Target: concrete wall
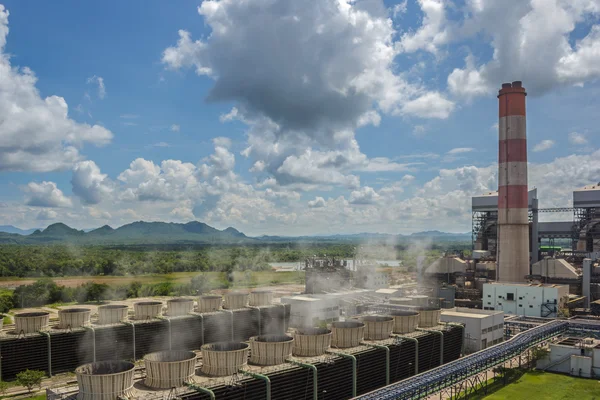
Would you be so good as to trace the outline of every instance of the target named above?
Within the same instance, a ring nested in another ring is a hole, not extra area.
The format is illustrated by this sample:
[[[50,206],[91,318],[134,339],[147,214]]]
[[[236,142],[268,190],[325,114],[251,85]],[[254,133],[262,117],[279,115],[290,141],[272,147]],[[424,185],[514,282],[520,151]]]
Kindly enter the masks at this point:
[[[576,376],[588,378],[592,376],[591,374],[592,364],[592,357],[578,356],[575,355],[570,358],[571,375]]]

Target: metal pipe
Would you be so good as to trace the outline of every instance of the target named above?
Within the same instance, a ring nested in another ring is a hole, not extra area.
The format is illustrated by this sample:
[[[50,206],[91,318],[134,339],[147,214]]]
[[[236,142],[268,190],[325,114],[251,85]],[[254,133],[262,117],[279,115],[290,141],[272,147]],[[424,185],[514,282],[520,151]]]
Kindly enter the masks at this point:
[[[203,315],[199,313],[197,315],[200,317],[201,321],[201,344],[204,345],[204,326]]]
[[[289,359],[285,361],[287,362],[305,368],[307,368],[313,371],[313,400],[317,400],[318,398],[318,371],[317,369],[314,365],[297,361]]]
[[[352,393],[352,397],[356,397],[357,389],[357,370],[356,372],[357,361],[354,355],[338,352],[334,352],[328,351],[327,353],[340,356],[340,357],[349,359],[352,361],[353,373],[353,382]]]
[[[51,357],[51,337],[49,333],[44,331],[39,331],[39,333],[47,337],[48,347],[48,371],[49,377],[52,377]]]
[[[261,317],[260,308],[257,306],[248,306],[248,308],[255,309],[258,311],[258,335],[260,336],[262,334],[261,331],[261,325],[260,321]]]
[[[238,371],[243,374],[245,374],[252,377],[256,379],[262,380],[265,382],[266,388],[266,396],[265,400],[271,400],[271,382],[269,378],[265,375],[260,374],[242,370]]]
[[[135,333],[135,326],[133,323],[125,321],[123,321],[124,324],[133,326],[132,327],[133,333],[132,340],[133,338],[133,360],[136,360],[136,354]]]
[[[417,331],[421,331],[428,332],[440,335],[440,365],[444,364],[443,363],[443,345],[444,339],[443,332],[437,330],[422,328],[417,328]]]
[[[234,341],[234,337],[233,320],[233,311],[231,310],[222,310],[230,313],[231,319],[231,341]]]
[[[415,375],[419,374],[419,365],[418,361],[419,351],[419,343],[417,339],[412,337],[396,335],[391,335],[394,336],[399,337],[402,339],[414,342],[415,344]]]
[[[386,351],[386,385],[389,385],[390,381],[390,350],[388,346],[374,344],[363,342],[361,344],[366,346],[384,350]]]
[[[91,330],[92,332],[93,338],[92,342],[93,356],[93,362],[96,362],[96,337],[95,330],[93,326],[87,326],[84,328]]]
[[[207,388],[202,387],[188,382],[184,382],[184,385],[198,392],[207,394],[209,395],[211,400],[215,400],[217,398],[216,397],[213,391]]]

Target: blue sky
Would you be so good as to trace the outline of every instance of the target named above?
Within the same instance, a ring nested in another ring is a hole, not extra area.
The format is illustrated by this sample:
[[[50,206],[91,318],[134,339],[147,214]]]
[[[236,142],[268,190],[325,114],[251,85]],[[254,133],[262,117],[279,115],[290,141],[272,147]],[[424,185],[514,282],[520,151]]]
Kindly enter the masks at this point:
[[[600,181],[599,125],[600,3],[592,0],[558,1],[540,7],[537,1],[508,1],[501,7],[493,0],[474,1],[408,0],[306,1],[302,8],[290,0],[217,1],[178,1],[176,6],[159,1],[81,2],[38,2],[4,1],[3,27],[9,31],[2,52],[0,96],[0,222],[30,229],[61,221],[78,228],[123,224],[137,220],[187,221],[195,218],[221,228],[232,226],[250,234],[299,234],[373,232],[405,233],[434,229],[459,232],[470,230],[470,196],[495,188],[497,149],[497,90],[503,81],[522,80],[528,91],[528,123],[530,184],[539,187],[542,206],[568,205],[573,188]],[[65,99],[61,107],[47,105],[51,95]]]

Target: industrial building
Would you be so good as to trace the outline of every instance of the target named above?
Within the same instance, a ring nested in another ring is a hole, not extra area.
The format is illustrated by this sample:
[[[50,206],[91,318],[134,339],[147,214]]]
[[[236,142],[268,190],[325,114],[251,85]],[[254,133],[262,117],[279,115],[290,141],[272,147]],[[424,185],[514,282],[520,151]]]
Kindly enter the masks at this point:
[[[559,310],[564,309],[568,300],[568,286],[536,284],[503,284],[489,283],[483,285],[483,310],[501,310],[508,314],[536,317],[542,317],[555,318],[559,316]]]
[[[440,319],[443,322],[451,322],[460,323],[465,326],[464,335],[464,348],[463,353],[468,354],[482,350],[488,347],[502,342],[504,337],[504,311],[493,311],[464,308],[455,308],[453,309],[446,309],[442,311]]]
[[[593,337],[583,337],[576,336],[572,337],[565,337],[549,344],[549,353],[547,357],[537,362],[537,368],[541,370],[569,374],[575,376],[587,378],[596,377],[600,375],[600,340]]]

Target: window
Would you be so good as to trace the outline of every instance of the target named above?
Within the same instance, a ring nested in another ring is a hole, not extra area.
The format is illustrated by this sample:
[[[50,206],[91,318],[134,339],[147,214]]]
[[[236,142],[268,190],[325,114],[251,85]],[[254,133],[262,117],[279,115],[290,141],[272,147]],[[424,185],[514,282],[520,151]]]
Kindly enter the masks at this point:
[[[482,329],[481,333],[482,335],[486,333],[486,329]]]
[[[488,305],[491,305],[491,302],[487,302]]]
[[[497,297],[501,299],[503,297],[500,295]]]
[[[488,298],[491,298],[491,295],[488,294]]]
[[[505,298],[509,301],[514,301],[514,293],[508,293],[506,294],[507,298]]]
[[[519,307],[523,307],[522,304],[519,304]]]
[[[533,308],[533,305],[529,305],[529,308]]]
[[[519,296],[519,300],[522,300],[524,298],[520,297]]]

